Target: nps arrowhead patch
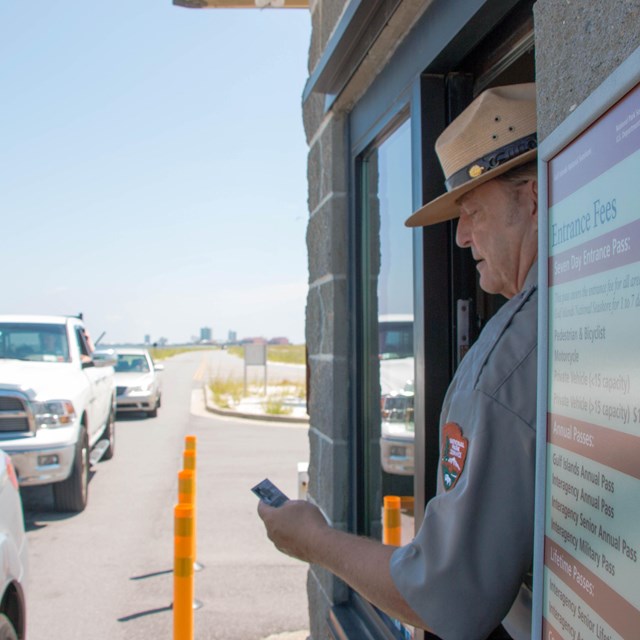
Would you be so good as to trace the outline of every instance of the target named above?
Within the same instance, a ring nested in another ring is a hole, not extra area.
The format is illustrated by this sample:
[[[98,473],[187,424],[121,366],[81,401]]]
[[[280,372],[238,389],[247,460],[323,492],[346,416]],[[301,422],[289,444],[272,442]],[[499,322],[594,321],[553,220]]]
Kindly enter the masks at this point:
[[[441,466],[443,477],[443,481],[445,490],[451,490],[457,482],[464,469],[468,448],[468,440],[463,437],[461,427],[455,423],[451,422],[444,425],[442,435],[442,447]]]

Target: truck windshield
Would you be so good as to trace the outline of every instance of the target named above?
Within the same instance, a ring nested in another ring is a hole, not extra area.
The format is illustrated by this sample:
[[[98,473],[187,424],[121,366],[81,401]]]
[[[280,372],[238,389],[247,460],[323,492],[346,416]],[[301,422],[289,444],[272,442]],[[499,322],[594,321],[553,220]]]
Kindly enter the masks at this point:
[[[399,321],[381,320],[379,322],[379,356],[381,360],[394,359],[399,359],[413,357],[413,320]]]
[[[8,323],[0,323],[0,359],[13,359],[48,362],[70,362],[68,340],[64,325],[50,324]]]

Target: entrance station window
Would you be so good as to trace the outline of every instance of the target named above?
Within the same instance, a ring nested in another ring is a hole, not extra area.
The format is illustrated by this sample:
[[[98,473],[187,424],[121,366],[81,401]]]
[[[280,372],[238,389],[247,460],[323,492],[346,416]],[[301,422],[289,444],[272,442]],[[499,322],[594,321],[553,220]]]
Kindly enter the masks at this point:
[[[409,119],[362,156],[359,166],[361,200],[359,204],[358,313],[357,339],[359,355],[359,431],[356,475],[360,484],[358,533],[399,545],[410,541],[414,534],[414,411],[413,286],[412,231],[404,226],[404,221],[411,213],[411,144]],[[400,511],[383,510],[385,497],[395,497]]]

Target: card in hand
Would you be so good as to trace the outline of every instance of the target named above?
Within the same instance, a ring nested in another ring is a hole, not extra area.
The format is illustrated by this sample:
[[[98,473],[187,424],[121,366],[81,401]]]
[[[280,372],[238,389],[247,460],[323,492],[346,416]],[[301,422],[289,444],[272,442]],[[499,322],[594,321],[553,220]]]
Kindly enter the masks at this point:
[[[251,489],[262,501],[271,506],[278,507],[285,503],[289,498],[268,479],[265,479]]]

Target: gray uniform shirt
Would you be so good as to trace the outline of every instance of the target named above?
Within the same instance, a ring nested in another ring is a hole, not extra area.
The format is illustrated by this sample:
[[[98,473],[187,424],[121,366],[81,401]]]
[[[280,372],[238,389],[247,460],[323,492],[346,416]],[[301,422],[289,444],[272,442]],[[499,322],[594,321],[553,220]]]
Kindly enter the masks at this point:
[[[489,322],[472,348],[463,359],[446,394],[441,417],[441,445],[437,495],[427,505],[423,522],[414,540],[393,553],[390,573],[400,593],[434,633],[445,640],[484,639],[502,621],[511,635],[518,640],[530,638],[531,613],[530,592],[524,584],[532,563],[533,544],[537,360],[537,264],[533,265],[521,292],[508,301]]]

